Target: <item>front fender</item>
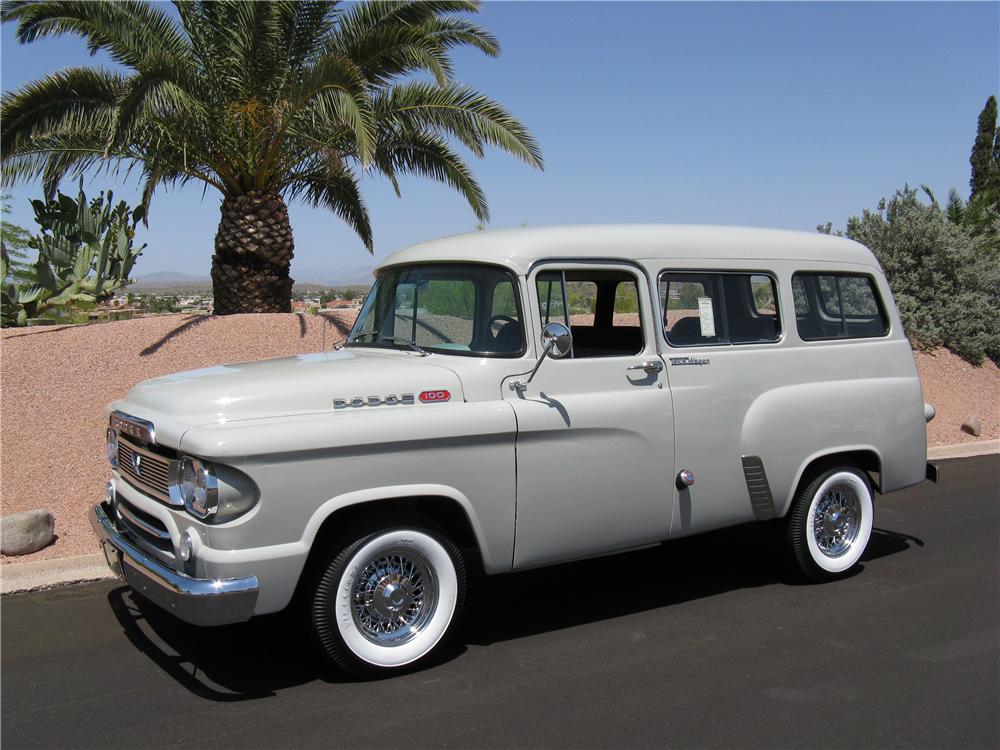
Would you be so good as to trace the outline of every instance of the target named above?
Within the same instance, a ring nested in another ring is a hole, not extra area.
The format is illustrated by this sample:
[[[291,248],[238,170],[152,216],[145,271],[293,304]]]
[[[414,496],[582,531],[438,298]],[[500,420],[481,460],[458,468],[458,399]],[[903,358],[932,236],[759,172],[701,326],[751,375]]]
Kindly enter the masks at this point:
[[[462,509],[473,531],[485,570],[491,573],[509,569],[509,563],[505,566],[495,561],[488,540],[473,506],[468,497],[456,488],[441,484],[412,484],[410,485],[390,485],[349,492],[330,499],[321,505],[310,518],[306,525],[301,541],[306,550],[311,548],[319,530],[327,519],[335,513],[345,508],[371,502],[417,497],[444,497],[457,503]]]

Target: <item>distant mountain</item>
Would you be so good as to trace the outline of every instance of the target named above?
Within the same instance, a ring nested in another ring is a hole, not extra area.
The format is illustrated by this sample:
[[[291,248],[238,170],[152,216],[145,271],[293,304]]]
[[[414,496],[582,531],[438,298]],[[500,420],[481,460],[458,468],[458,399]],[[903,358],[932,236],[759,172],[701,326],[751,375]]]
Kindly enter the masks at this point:
[[[211,279],[206,276],[202,277],[171,271],[162,271],[136,277],[134,284],[128,285],[127,289],[134,292],[145,290],[170,289],[209,289],[212,285]]]
[[[336,287],[358,285],[370,285],[374,280],[373,273],[373,266],[344,267],[331,269],[303,268],[292,267],[292,275],[295,280],[296,284],[302,284],[319,285],[329,287]]]

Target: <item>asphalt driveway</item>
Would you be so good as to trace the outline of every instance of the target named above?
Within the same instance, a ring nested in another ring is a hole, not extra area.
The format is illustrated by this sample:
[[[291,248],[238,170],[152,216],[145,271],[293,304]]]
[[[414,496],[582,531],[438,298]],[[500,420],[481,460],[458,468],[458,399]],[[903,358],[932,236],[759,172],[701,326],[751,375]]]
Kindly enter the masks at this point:
[[[746,527],[676,542],[653,550],[479,581],[466,621],[464,642],[430,669],[378,682],[357,684],[325,668],[303,643],[290,616],[267,617],[241,626],[201,630],[178,623],[111,582],[2,599],[2,743],[5,750],[33,747],[800,747],[997,748],[1000,741],[1000,461],[996,455],[942,462],[942,481],[879,499],[875,532],[861,573],[839,583],[804,586],[778,553],[766,528]]]

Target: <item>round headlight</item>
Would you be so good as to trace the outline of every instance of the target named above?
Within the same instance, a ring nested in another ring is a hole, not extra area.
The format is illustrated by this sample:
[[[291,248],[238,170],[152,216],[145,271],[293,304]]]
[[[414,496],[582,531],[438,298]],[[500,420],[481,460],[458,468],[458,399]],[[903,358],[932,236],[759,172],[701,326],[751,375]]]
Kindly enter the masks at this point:
[[[109,462],[114,469],[118,469],[118,436],[116,431],[108,427],[106,435],[107,441],[107,454]]]
[[[180,489],[182,498],[188,512],[197,517],[203,519],[213,515],[218,509],[218,482],[211,464],[196,458],[187,456],[182,459],[180,474]]]

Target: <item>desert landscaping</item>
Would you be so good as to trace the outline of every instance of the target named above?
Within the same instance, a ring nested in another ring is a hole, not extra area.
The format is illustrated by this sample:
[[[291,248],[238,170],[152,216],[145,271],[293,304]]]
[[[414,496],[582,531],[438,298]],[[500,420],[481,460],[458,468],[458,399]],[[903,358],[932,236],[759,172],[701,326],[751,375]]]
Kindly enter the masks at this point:
[[[105,449],[106,404],[123,397],[133,385],[144,379],[187,369],[320,351],[344,339],[355,311],[330,313],[324,316],[303,314],[252,314],[225,316],[170,315],[83,326],[59,326],[3,331],[0,358],[2,380],[0,489],[3,515],[39,508],[49,509],[55,517],[55,542],[39,552],[19,558],[3,557],[2,562],[39,560],[97,552],[97,544],[86,518],[87,508],[100,497],[109,474]],[[928,425],[928,444],[934,446],[1000,438],[1000,370],[989,359],[974,367],[946,349],[915,353],[927,400],[937,408],[937,417]],[[977,416],[981,427],[979,437],[963,432],[960,425],[970,416]]]

